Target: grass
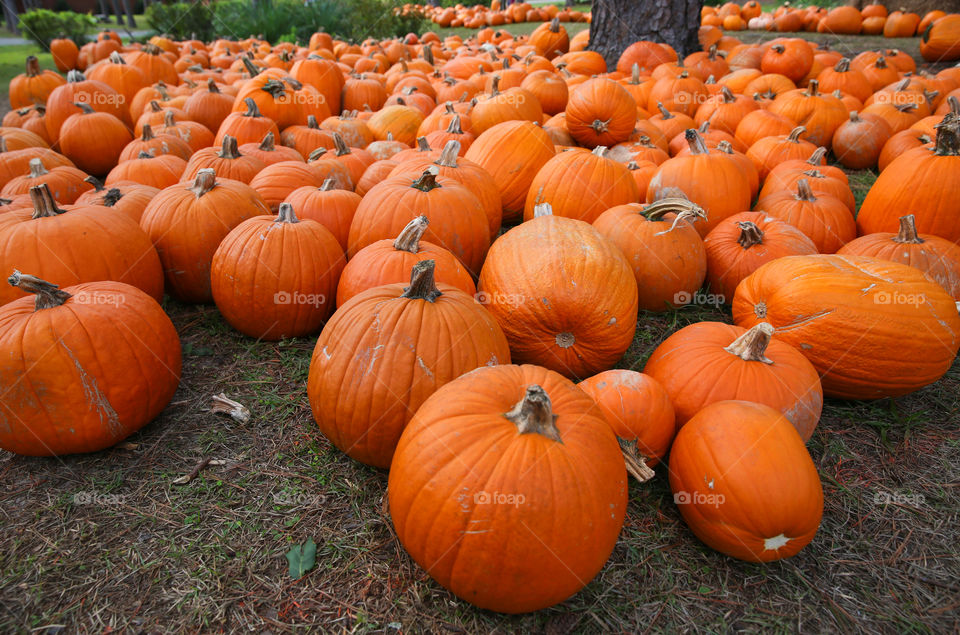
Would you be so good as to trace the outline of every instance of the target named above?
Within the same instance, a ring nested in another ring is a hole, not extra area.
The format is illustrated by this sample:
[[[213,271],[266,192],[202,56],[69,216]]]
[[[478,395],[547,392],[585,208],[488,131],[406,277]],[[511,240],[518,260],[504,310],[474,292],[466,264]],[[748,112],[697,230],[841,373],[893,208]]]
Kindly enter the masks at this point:
[[[5,113],[9,108],[8,98],[10,81],[17,75],[24,72],[24,64],[26,56],[33,55],[38,57],[41,68],[46,69],[56,70],[51,54],[33,43],[8,46],[0,46],[0,111]]]

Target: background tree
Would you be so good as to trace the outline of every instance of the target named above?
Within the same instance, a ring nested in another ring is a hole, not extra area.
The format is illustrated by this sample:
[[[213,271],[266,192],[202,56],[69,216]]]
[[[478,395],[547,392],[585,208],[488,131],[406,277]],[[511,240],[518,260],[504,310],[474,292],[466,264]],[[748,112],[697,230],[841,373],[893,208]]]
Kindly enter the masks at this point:
[[[697,37],[703,0],[594,0],[592,4],[592,19],[589,49],[600,53],[605,59],[609,68],[613,69],[620,55],[629,44],[639,40],[649,40],[668,44],[677,50],[681,60],[686,55],[701,49]]]

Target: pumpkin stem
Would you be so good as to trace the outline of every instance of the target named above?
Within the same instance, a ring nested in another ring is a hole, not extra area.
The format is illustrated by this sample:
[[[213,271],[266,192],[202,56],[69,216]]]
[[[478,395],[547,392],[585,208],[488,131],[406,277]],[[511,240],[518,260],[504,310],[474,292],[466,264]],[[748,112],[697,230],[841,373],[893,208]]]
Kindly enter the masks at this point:
[[[689,146],[692,155],[709,154],[708,149],[701,134],[695,129],[687,129],[685,132],[685,138]]]
[[[405,288],[403,293],[400,297],[412,299],[420,299],[433,303],[443,293],[436,287],[435,278],[435,260],[424,260],[415,264],[412,269],[410,286]]]
[[[307,127],[310,129],[319,129],[319,125],[315,116],[313,115],[308,115],[307,122]]]
[[[312,162],[322,158],[322,156],[328,152],[328,148],[320,147],[312,151],[308,156],[308,162]]]
[[[886,63],[885,57],[881,55],[877,59],[874,64],[875,67],[880,69],[884,69],[888,66]]]
[[[219,93],[221,92],[217,86],[213,78],[209,78],[207,84],[207,88],[210,93]]]
[[[158,113],[164,110],[160,103],[156,100],[151,100],[148,104],[152,112]]]
[[[275,151],[275,141],[274,136],[272,132],[268,132],[263,139],[261,143],[257,148],[262,151],[271,152]]]
[[[723,350],[739,357],[745,361],[757,361],[773,365],[774,361],[766,357],[765,352],[774,332],[774,327],[766,322],[760,322],[739,337]]]
[[[67,73],[67,79],[68,83],[77,83],[85,81],[85,77],[80,71],[72,70]]]
[[[430,165],[422,174],[418,179],[412,182],[411,187],[415,188],[423,192],[429,192],[434,189],[442,187],[441,185],[437,183],[436,178],[439,172],[438,168]]]
[[[40,158],[34,158],[29,161],[30,172],[29,173],[31,179],[39,178],[49,173]]]
[[[762,244],[764,235],[761,229],[754,223],[750,221],[744,221],[736,223],[741,230],[738,242],[744,249],[748,249],[753,246],[758,244]]]
[[[155,149],[151,149],[148,151],[140,150],[138,154],[137,159],[150,159],[155,158]]]
[[[560,28],[560,23],[558,17],[554,17],[551,21],[549,26],[549,30],[553,33],[558,33]]]
[[[31,275],[23,274],[19,270],[14,270],[13,274],[7,279],[8,283],[24,292],[36,294],[35,305],[35,311],[61,306],[67,300],[72,297],[70,293],[60,290],[58,286]]]
[[[35,77],[40,74],[39,59],[35,56],[31,55],[26,57],[25,64],[25,73],[27,77]]]
[[[419,252],[419,242],[428,227],[429,222],[426,216],[421,215],[413,219],[407,224],[394,241],[393,246],[395,250],[403,251],[415,254]]]
[[[856,111],[850,111],[849,116],[849,121],[853,123],[860,123],[863,121],[859,116],[858,112]]]
[[[495,74],[492,80],[492,87],[490,95],[490,99],[491,98],[495,97],[500,94],[499,86],[500,80],[500,76]]]
[[[260,117],[262,116],[256,103],[252,98],[248,97],[243,100],[248,110],[242,115],[245,117]]]
[[[904,244],[921,244],[926,241],[920,238],[917,232],[914,215],[910,214],[899,218],[900,227],[899,232],[892,240],[897,243]]]
[[[32,215],[33,219],[52,217],[65,213],[66,210],[59,209],[47,184],[43,183],[29,189],[31,200],[34,207],[34,211]]]
[[[809,97],[814,97],[819,95],[818,88],[819,90],[819,83],[815,78],[809,81],[806,95]]]
[[[806,132],[806,128],[803,126],[797,126],[789,133],[786,140],[792,143],[799,143],[800,135]]]
[[[716,149],[721,152],[727,154],[734,154],[735,150],[730,142],[726,140],[721,140],[723,141],[718,142]]]
[[[106,207],[112,207],[118,203],[124,195],[120,189],[116,188],[110,188],[102,198],[102,204]]]
[[[461,126],[461,119],[459,113],[453,115],[448,126],[446,130],[447,133],[459,135],[463,135],[464,133]]]
[[[807,179],[800,179],[797,183],[797,194],[795,198],[802,201],[813,202],[817,200],[817,198],[814,194]]]
[[[834,71],[839,72],[848,72],[850,67],[850,58],[843,57],[837,62],[834,67]]]
[[[420,152],[427,152],[431,151],[429,144],[425,136],[420,136],[422,137],[417,137],[417,150]]]
[[[336,186],[337,184],[337,180],[331,177],[325,179],[323,183],[319,189],[322,191],[330,191],[338,188]]]
[[[351,154],[351,151],[340,134],[337,132],[333,132],[333,136],[335,149],[335,155],[339,157]]]
[[[74,102],[73,105],[77,107],[81,110],[81,113],[85,115],[92,114],[95,112],[89,105],[83,102]]]
[[[169,128],[176,126],[175,113],[171,110],[167,110],[164,115],[164,126]]]
[[[144,124],[142,131],[141,137],[141,141],[146,142],[151,140],[155,138],[152,128],[149,124]]]
[[[84,179],[84,181],[93,185],[95,191],[98,192],[104,190],[104,185],[97,177],[93,176],[89,176]]]
[[[631,441],[618,437],[618,440],[624,460],[627,472],[640,483],[647,482],[655,476],[655,472],[646,464],[646,458],[638,451],[636,439]]]
[[[218,156],[219,158],[233,160],[241,157],[238,147],[237,139],[230,135],[225,135],[222,141],[222,146]]]
[[[668,120],[676,117],[671,112],[666,109],[662,103],[658,101],[657,103],[657,107],[660,112],[662,120]]]
[[[677,197],[667,197],[656,201],[644,207],[640,212],[648,221],[655,222],[665,221],[664,216],[669,213],[677,214],[669,228],[654,235],[658,236],[672,232],[681,221],[694,222],[699,219],[706,220],[707,216],[705,210],[688,199]]]
[[[557,442],[562,442],[559,432],[556,427],[555,423],[558,416],[552,413],[551,402],[546,392],[541,386],[534,384],[527,387],[523,398],[508,412],[502,415],[516,425],[519,435],[535,433]]]
[[[275,222],[280,223],[285,223],[294,224],[300,222],[296,216],[292,205],[288,203],[281,203],[279,207],[278,214]]]
[[[730,89],[726,86],[722,86],[720,90],[722,96],[723,102],[728,104],[735,102],[736,98]]]
[[[823,164],[823,159],[827,152],[827,148],[821,146],[816,149],[806,161],[809,164],[815,166],[819,166]]]
[[[631,79],[629,83],[632,85],[636,85],[640,84],[640,71],[638,63],[633,63],[631,70]]]
[[[216,176],[215,170],[211,168],[205,168],[198,171],[193,185],[190,189],[198,199],[215,187]]]
[[[785,51],[785,46],[781,44],[776,44],[769,47],[774,51],[779,54],[783,54]]]
[[[552,216],[553,212],[552,207],[550,203],[544,202],[545,203],[536,204],[534,207],[534,218],[537,218],[545,216]]]
[[[940,123],[935,125],[936,132],[935,154],[939,156],[955,156],[960,155],[960,116],[948,113]]]
[[[434,163],[442,167],[449,167],[454,168],[458,167],[457,160],[461,146],[460,142],[456,140],[451,140],[447,142],[439,157]]]
[[[592,154],[599,157],[604,157],[608,149],[606,146],[600,145],[595,148],[591,153]]]

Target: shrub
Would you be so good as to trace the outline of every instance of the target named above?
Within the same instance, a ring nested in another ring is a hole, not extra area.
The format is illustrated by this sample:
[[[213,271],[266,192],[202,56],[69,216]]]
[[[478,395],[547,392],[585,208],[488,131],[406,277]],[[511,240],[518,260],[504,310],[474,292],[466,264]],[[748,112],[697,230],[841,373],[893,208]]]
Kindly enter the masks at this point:
[[[214,37],[215,30],[213,9],[211,5],[200,2],[187,3],[179,2],[171,4],[153,3],[146,9],[146,19],[150,27],[159,33],[167,34],[176,39],[187,39],[195,36],[199,39],[208,41]]]
[[[29,38],[44,48],[48,48],[51,40],[64,36],[73,40],[78,46],[82,46],[86,41],[86,35],[89,29],[96,27],[97,23],[93,16],[69,11],[56,12],[44,9],[37,9],[26,12],[19,17],[19,27],[25,36]]]

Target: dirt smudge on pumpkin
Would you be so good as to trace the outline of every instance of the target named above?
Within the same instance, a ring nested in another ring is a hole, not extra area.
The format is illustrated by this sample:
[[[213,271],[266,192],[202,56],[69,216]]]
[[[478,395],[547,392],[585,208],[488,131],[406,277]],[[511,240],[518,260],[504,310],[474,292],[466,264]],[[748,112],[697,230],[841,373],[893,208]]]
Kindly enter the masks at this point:
[[[101,423],[104,423],[113,435],[119,435],[124,432],[118,416],[106,396],[100,389],[96,378],[88,373],[83,367],[76,356],[68,346],[61,341],[62,346],[77,369],[86,401],[99,413]]]

